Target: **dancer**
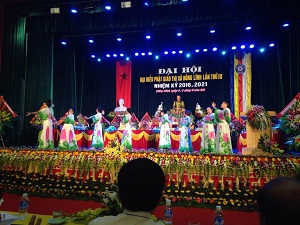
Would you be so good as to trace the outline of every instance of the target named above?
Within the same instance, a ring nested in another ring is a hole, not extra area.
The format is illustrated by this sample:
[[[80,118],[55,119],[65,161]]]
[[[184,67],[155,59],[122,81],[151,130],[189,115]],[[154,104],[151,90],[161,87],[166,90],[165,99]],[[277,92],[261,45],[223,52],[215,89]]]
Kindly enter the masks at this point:
[[[185,114],[183,118],[180,120],[181,128],[180,136],[179,149],[180,152],[193,152],[191,139],[190,128],[191,121],[190,117],[191,113],[189,110],[185,110]]]
[[[200,153],[204,154],[205,153],[213,153],[215,150],[215,136],[214,125],[212,119],[210,115],[206,115],[204,118],[204,124],[202,129],[201,146]]]
[[[40,119],[42,120],[42,130],[39,132],[38,137],[38,149],[54,149],[53,129],[53,119],[56,123],[56,121],[53,115],[54,115],[53,106],[51,102],[51,99],[48,99],[48,100],[44,102],[40,110],[35,112],[27,112],[26,116],[32,115],[36,115]]]
[[[64,123],[63,127],[62,128],[59,142],[58,147],[58,149],[62,150],[66,150],[66,149],[70,150],[74,150],[78,149],[78,148],[75,136],[74,127],[74,109],[72,108],[71,107],[62,119]]]
[[[92,116],[88,117],[85,117],[85,119],[92,119],[94,125],[94,129],[93,134],[91,147],[93,148],[100,149],[104,147],[104,144],[102,130],[102,123],[101,125],[102,119],[102,114],[103,110],[101,106],[98,106],[96,110],[96,114]]]
[[[130,150],[132,149],[132,131],[130,123],[131,119],[131,116],[129,112],[127,110],[123,116],[122,114],[121,120],[121,124],[122,122],[125,126],[125,128],[124,128],[121,141],[121,145],[125,147]]]
[[[224,100],[221,105],[222,110],[217,109],[216,107],[216,103],[212,101],[212,106],[214,109],[215,118],[217,122],[216,141],[216,153],[223,154],[231,154],[233,153],[232,148],[230,132],[229,124],[231,121],[231,113],[229,108],[228,107],[228,103]]]
[[[170,133],[169,118],[168,114],[165,113],[165,110],[162,110],[160,113],[162,122],[161,122],[162,124],[160,128],[160,136],[159,145],[159,149],[170,149],[171,145]]]

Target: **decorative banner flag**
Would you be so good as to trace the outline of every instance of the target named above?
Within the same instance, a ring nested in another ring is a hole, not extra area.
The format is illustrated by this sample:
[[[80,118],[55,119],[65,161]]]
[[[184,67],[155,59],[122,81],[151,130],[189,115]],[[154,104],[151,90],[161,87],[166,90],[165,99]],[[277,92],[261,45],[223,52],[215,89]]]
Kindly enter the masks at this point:
[[[239,117],[241,112],[247,112],[251,105],[251,86],[252,80],[251,59],[251,55],[250,53],[246,54],[243,52],[241,53],[236,53],[234,59],[234,109],[235,115],[238,119]]]
[[[131,61],[127,61],[121,60],[123,61],[117,61],[116,64],[116,104],[118,107],[118,101],[120,98],[124,99],[124,104],[127,108],[131,108],[131,91],[132,71],[132,63]]]

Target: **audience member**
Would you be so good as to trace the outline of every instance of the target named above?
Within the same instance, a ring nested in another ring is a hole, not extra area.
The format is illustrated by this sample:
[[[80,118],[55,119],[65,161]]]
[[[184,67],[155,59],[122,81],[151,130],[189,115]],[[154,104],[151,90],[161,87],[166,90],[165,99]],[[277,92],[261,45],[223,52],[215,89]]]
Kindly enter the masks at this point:
[[[151,160],[144,158],[139,158],[126,163],[119,172],[118,177],[118,186],[119,190],[118,192],[120,201],[124,209],[124,212],[116,216],[106,216],[97,218],[89,223],[89,225],[132,225],[136,224],[143,225],[163,225],[161,221],[156,222],[153,218],[151,213],[155,210],[161,200],[162,194],[165,184],[165,176],[160,166]]]
[[[258,194],[259,217],[260,221],[260,225],[286,225],[299,224],[300,202],[300,180],[296,178],[288,177],[277,177],[269,182],[262,188]]]

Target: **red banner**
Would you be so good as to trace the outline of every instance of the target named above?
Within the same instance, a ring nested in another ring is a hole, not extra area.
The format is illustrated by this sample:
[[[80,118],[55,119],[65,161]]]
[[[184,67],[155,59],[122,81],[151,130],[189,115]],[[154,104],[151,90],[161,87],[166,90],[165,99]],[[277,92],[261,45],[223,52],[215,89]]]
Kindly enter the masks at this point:
[[[131,108],[131,90],[132,70],[132,63],[131,61],[127,61],[121,60],[123,61],[117,61],[116,64],[116,104],[118,107],[118,101],[120,98],[124,99],[124,106],[128,107],[126,108]]]

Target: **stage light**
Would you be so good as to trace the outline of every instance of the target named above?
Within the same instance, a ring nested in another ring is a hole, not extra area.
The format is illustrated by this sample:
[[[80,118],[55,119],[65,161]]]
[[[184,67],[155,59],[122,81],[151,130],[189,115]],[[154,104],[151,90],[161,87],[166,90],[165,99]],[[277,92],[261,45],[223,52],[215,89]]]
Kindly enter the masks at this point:
[[[158,60],[159,58],[158,54],[157,56],[156,54],[155,59]]]
[[[111,54],[106,54],[106,58],[107,56],[109,59],[110,55]]]
[[[181,54],[183,53],[183,50],[180,50],[178,51],[180,55]]]
[[[196,49],[195,52],[198,53],[201,51],[198,49]]]
[[[264,49],[263,47],[258,50],[262,53],[265,51],[265,47]]]
[[[188,2],[188,0],[182,0],[182,2]]]
[[[289,27],[289,23],[285,23],[284,22],[283,27]]]
[[[108,12],[109,11],[112,9],[111,5],[105,5],[104,9],[105,8]]]
[[[245,49],[245,45],[241,45],[240,47],[241,49]]]
[[[93,58],[95,58],[95,55],[93,54],[90,56]]]
[[[203,48],[203,52],[207,52],[209,50],[205,48],[204,50]]]
[[[126,61],[129,61],[131,59],[128,57],[126,57]]]
[[[182,35],[182,32],[179,31],[175,34],[179,37],[183,36]]]
[[[176,54],[176,51],[172,51],[172,54]]]
[[[214,33],[217,31],[215,29],[214,26],[211,26],[209,32],[213,34]]]
[[[76,14],[78,12],[75,8],[71,8],[71,13]]]
[[[188,58],[190,58],[191,54],[189,53],[187,53],[186,56]]]
[[[144,6],[146,6],[146,7],[150,6],[150,4],[147,0],[145,3],[144,1]]]
[[[141,53],[142,56],[146,56],[145,55],[144,51],[143,53]]]
[[[223,55],[227,54],[226,53],[226,51],[224,50],[220,53]]]
[[[231,50],[232,48],[232,50],[236,50],[237,47],[236,46],[232,46]]]
[[[139,52],[138,54],[136,51],[135,56],[139,56]]]
[[[120,57],[124,57],[124,54],[122,53],[121,52]]]
[[[94,40],[93,39],[89,39],[89,43],[94,43]]]
[[[274,43],[270,43],[269,46],[270,47],[274,47],[276,45]]]
[[[99,58],[96,60],[99,62],[101,62],[101,59]]]
[[[153,53],[152,52],[148,52],[148,54],[150,57]]]
[[[117,54],[113,54],[113,57],[117,57]]]
[[[248,31],[252,29],[252,27],[250,26],[246,26],[245,29],[246,30]]]
[[[217,47],[215,47],[211,50],[216,51],[217,51]]]
[[[168,53],[168,51],[164,51],[164,54],[167,55]]]
[[[151,39],[151,37],[148,33],[145,37],[147,38],[145,39],[149,39],[147,40]]]
[[[131,8],[132,6],[131,1],[123,1],[125,2],[121,2],[121,8]]]
[[[117,41],[120,42],[122,41],[122,38],[121,37],[117,37]]]
[[[254,44],[250,44],[249,48],[254,48],[256,46]]]
[[[66,41],[61,41],[62,46],[63,45],[67,45]]]

